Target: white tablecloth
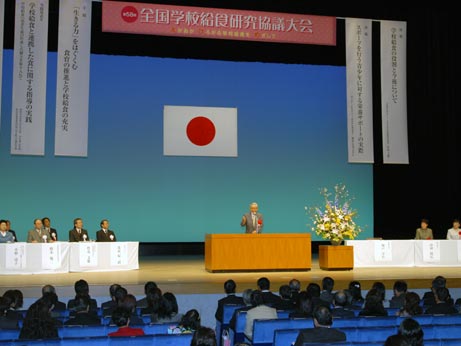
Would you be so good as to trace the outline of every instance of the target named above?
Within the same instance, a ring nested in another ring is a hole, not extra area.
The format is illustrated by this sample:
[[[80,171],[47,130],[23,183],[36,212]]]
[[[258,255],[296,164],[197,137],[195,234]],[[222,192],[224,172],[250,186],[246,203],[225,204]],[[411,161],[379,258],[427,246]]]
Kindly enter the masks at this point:
[[[115,271],[139,269],[138,252],[139,242],[119,242],[109,243],[83,242],[77,243],[59,242],[43,244],[19,243],[0,244],[0,275],[35,274],[55,273],[80,272],[91,271],[95,272],[104,271]]]
[[[345,244],[354,246],[354,268],[365,267],[424,267],[428,266],[441,267],[454,267],[461,266],[461,240],[348,240]]]

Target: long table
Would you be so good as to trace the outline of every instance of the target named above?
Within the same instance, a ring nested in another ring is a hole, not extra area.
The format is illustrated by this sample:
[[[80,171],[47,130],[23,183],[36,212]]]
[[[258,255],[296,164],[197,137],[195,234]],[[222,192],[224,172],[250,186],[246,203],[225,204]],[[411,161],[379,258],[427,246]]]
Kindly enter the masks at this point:
[[[461,240],[350,240],[345,243],[354,247],[354,265],[356,268],[361,267],[426,267],[430,266],[435,267],[457,267],[461,266]]]
[[[35,274],[57,273],[78,272],[93,271],[97,272],[102,271],[114,271],[139,269],[138,252],[139,242],[117,242],[109,243],[83,242],[77,243],[59,242],[42,244],[37,244],[18,242],[7,244],[0,244],[0,275]]]
[[[206,234],[205,241],[205,268],[209,271],[266,270],[309,270],[311,267],[311,237],[309,233],[295,234],[271,234]]]

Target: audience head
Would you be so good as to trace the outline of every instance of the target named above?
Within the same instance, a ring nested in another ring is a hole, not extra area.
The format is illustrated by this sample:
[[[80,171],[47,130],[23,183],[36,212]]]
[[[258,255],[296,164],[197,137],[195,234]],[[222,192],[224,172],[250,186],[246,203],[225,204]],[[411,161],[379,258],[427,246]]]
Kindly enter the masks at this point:
[[[48,285],[43,286],[42,289],[42,295],[44,295],[46,293],[55,293],[56,295],[56,291],[54,286],[48,284]]]
[[[385,294],[386,290],[385,285],[381,282],[375,282],[372,287],[372,289],[375,289],[378,293],[381,298],[382,301],[386,300],[385,299]]]
[[[12,309],[18,310],[18,309],[22,308],[23,304],[23,295],[21,291],[19,290],[7,290],[3,295],[3,297],[9,298],[11,300],[10,307]]]
[[[119,303],[125,298],[128,293],[126,289],[125,288],[120,286],[120,287],[117,288],[114,293],[114,297],[116,302]]]
[[[89,286],[87,282],[85,280],[81,279],[81,280],[76,281],[74,285],[75,292],[77,297],[89,297]]]
[[[231,280],[227,280],[224,284],[224,289],[226,294],[235,294],[236,290],[236,285],[235,281],[230,279]]]
[[[7,297],[3,296],[1,297],[0,298],[0,317],[2,317],[6,315],[7,310],[9,310],[11,306],[12,301],[10,297]]]
[[[185,315],[182,318],[179,324],[184,328],[186,329],[193,330],[197,330],[200,326],[200,316],[198,311],[194,309],[187,311]]]
[[[422,346],[423,344],[424,333],[419,323],[415,320],[411,318],[407,318],[401,322],[399,327],[398,334],[404,336],[409,342],[410,346]]]
[[[242,296],[244,304],[247,306],[251,306],[252,304],[252,298],[251,300],[253,290],[251,289],[245,289],[243,292]]]
[[[162,294],[161,290],[157,287],[152,289],[147,293],[146,299],[147,297],[147,303],[148,307],[152,308],[154,312],[157,312],[159,308],[161,299],[162,298]]]
[[[279,289],[279,296],[283,299],[291,299],[292,293],[291,289],[290,289],[289,285],[281,285]]]
[[[270,288],[270,280],[268,278],[264,277],[263,277],[259,279],[258,278],[257,284],[258,288],[262,291],[265,290],[269,290]]]
[[[335,306],[345,307],[347,304],[347,297],[344,291],[342,290],[338,291],[337,291],[334,296],[334,300],[333,302]]]
[[[131,313],[131,311],[124,307],[120,306],[113,311],[112,316],[112,321],[119,327],[128,326],[130,321]]]
[[[331,292],[333,290],[334,284],[334,279],[330,277],[324,277],[322,280],[322,289],[326,291]]]
[[[252,293],[251,297],[252,301],[252,305],[255,306],[263,305],[264,304],[264,300],[263,297],[262,292],[258,290],[254,290]]]
[[[195,332],[191,341],[191,346],[216,346],[217,344],[215,332],[211,328],[205,327],[199,327]]]
[[[163,297],[166,302],[167,302],[169,309],[171,306],[171,312],[175,314],[177,314],[179,310],[177,300],[174,294],[170,292],[167,292],[163,294]]]
[[[118,306],[126,309],[131,313],[135,313],[137,301],[135,296],[131,294],[127,294],[123,299],[123,300],[120,301]]]
[[[301,284],[299,280],[295,279],[291,279],[293,280],[290,280],[289,285],[290,289],[294,292],[299,292],[301,288]]]
[[[420,305],[420,298],[418,294],[414,292],[407,292],[405,296],[404,307],[403,307],[406,312],[411,316],[418,315],[422,314],[422,308]]]
[[[321,305],[320,305],[315,308],[313,313],[314,325],[316,327],[327,327],[332,325],[333,321],[331,313],[329,308],[325,306]]]
[[[113,300],[115,300],[115,294],[117,289],[121,287],[121,285],[117,284],[112,284],[109,288],[110,295]]]
[[[361,292],[361,285],[359,281],[351,281],[349,284],[348,292],[350,293],[352,300],[353,301],[362,301],[363,299]]]
[[[448,289],[445,287],[440,287],[435,290],[435,295],[436,301],[437,303],[442,302],[446,302],[450,296],[449,293]]]
[[[297,298],[296,307],[296,311],[304,315],[311,315],[312,313],[312,302],[307,292],[303,291],[302,291],[298,294]]]
[[[432,289],[436,289],[442,287],[446,287],[446,279],[442,276],[438,276],[434,278],[432,282]]]
[[[368,311],[377,312],[381,312],[385,311],[383,304],[382,298],[382,294],[375,289],[371,289],[367,294],[365,301],[365,303],[364,310]]]
[[[400,296],[402,294],[407,292],[407,287],[408,287],[406,282],[401,280],[398,280],[397,282],[396,280],[393,287],[394,293],[396,296]]]
[[[144,288],[144,293],[147,295],[148,292],[154,288],[157,288],[158,287],[156,283],[152,281],[149,281],[145,283]]]
[[[407,339],[404,336],[400,335],[390,335],[386,340],[384,346],[411,346]]]
[[[309,283],[309,284],[306,289],[306,291],[311,299],[312,298],[320,297],[321,290],[319,285],[315,283]]]

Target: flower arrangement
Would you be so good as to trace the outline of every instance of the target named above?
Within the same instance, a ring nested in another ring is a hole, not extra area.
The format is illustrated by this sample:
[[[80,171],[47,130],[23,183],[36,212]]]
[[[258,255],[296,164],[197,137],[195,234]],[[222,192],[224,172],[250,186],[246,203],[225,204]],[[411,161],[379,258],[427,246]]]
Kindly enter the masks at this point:
[[[314,207],[309,208],[305,207],[306,213],[310,214],[313,224],[311,230],[324,239],[330,240],[333,243],[340,243],[345,239],[355,239],[359,233],[363,231],[359,226],[357,226],[353,219],[357,215],[357,211],[350,208],[351,200],[344,184],[339,184],[334,186],[334,198],[331,200],[332,194],[327,188],[320,189],[320,194],[324,197],[325,203],[324,208]]]

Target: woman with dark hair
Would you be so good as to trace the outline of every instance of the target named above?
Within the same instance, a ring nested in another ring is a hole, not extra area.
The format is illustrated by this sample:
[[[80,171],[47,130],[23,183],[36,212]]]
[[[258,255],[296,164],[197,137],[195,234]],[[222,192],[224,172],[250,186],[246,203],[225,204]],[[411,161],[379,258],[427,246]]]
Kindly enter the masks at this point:
[[[382,294],[380,293],[375,289],[371,289],[366,296],[364,310],[360,311],[359,316],[388,316],[388,314],[383,305],[382,298]]]
[[[348,291],[347,289],[346,294],[348,297],[348,304],[349,304],[351,308],[362,308],[362,307],[364,303],[364,299],[362,296],[361,289],[361,285],[359,281],[351,281],[349,284]]]
[[[182,314],[178,314],[178,306],[176,298],[173,293],[167,292],[163,294],[163,295],[160,301],[160,304],[157,315],[157,321],[152,320],[152,322],[157,323],[175,322],[179,322],[182,318]]]
[[[133,328],[129,326],[130,322],[131,311],[123,307],[117,307],[112,314],[112,321],[119,327],[117,331],[107,334],[112,337],[121,336],[137,336],[144,335],[143,329],[139,328]]]
[[[409,342],[410,346],[423,346],[424,333],[419,323],[415,320],[411,318],[408,318],[401,322],[399,327],[398,334],[404,336]]]
[[[312,303],[308,293],[305,291],[303,291],[298,294],[295,311],[289,314],[290,319],[291,318],[305,318],[312,317]]]
[[[380,296],[383,303],[384,305],[386,300],[385,297],[386,289],[384,284],[381,282],[375,282],[372,287],[372,289],[375,289],[378,293],[379,297]]]
[[[157,316],[160,305],[161,297],[162,299],[162,294],[161,290],[157,287],[150,289],[146,295],[147,303],[147,307],[141,309],[141,315],[144,316],[151,315],[152,322],[155,322],[157,320]]]
[[[398,316],[405,317],[409,317],[417,315],[421,315],[423,313],[423,309],[420,305],[420,298],[418,294],[414,292],[407,292],[405,296],[403,308],[398,312]]]
[[[191,346],[216,346],[217,344],[215,332],[210,328],[206,327],[199,327],[195,332],[191,341]]]
[[[19,339],[37,339],[58,338],[58,331],[56,323],[50,314],[54,306],[53,297],[49,294],[47,297],[43,297],[31,305],[28,310],[19,335]]]
[[[7,312],[10,308],[11,304],[11,299],[8,297],[0,297],[0,329],[17,329],[18,327],[18,319],[16,318],[7,317]]]
[[[174,334],[187,333],[192,333],[201,327],[200,320],[200,316],[198,311],[194,309],[192,309],[187,312],[182,318],[178,326],[179,327],[177,327],[170,331],[170,333]]]
[[[19,290],[7,290],[2,296],[6,298],[10,301],[10,305],[6,313],[6,317],[13,319],[22,319],[23,317],[23,311],[20,310],[23,306],[23,295],[21,291]]]

